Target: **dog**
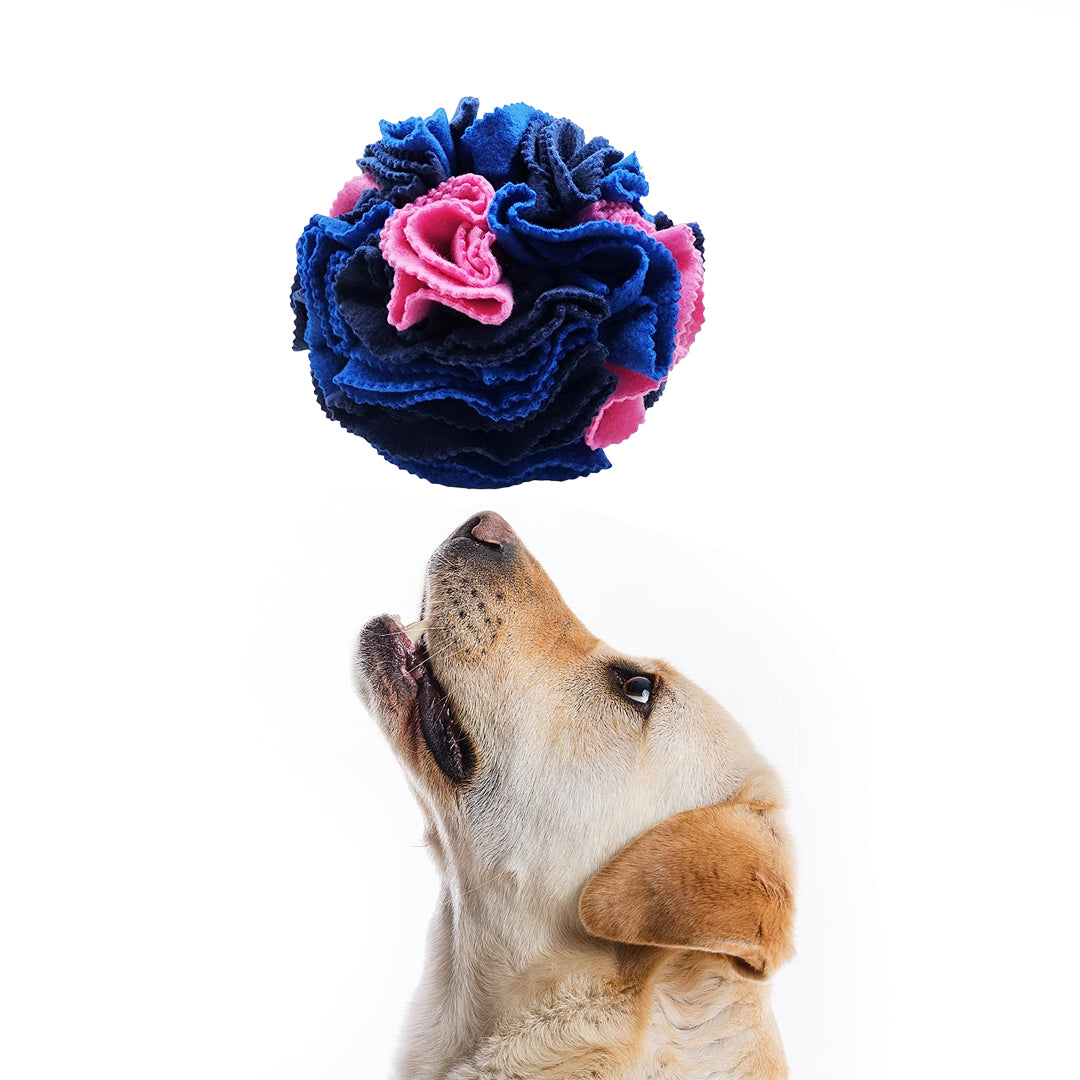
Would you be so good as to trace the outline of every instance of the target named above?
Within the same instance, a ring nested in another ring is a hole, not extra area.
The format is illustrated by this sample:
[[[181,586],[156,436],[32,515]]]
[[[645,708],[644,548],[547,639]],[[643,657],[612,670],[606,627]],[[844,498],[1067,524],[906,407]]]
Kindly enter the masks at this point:
[[[392,745],[420,804],[444,888],[429,933],[425,972],[409,1012],[394,1074],[398,1080],[717,1080],[773,1080],[789,1075],[765,980],[793,953],[792,855],[778,779],[725,709],[665,662],[623,655],[590,633],[571,612],[541,566],[502,517],[489,511],[472,517],[437,548],[427,567],[420,622],[409,627],[386,614],[369,621],[359,635],[354,663],[358,693]]]

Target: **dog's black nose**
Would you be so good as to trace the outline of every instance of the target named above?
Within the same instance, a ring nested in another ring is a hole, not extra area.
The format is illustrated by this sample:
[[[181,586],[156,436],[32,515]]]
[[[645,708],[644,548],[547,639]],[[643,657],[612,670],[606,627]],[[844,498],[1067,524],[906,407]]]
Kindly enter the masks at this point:
[[[468,520],[453,533],[451,537],[462,537],[471,539],[496,548],[502,548],[516,541],[517,536],[507,522],[498,514],[492,511],[484,511]]]

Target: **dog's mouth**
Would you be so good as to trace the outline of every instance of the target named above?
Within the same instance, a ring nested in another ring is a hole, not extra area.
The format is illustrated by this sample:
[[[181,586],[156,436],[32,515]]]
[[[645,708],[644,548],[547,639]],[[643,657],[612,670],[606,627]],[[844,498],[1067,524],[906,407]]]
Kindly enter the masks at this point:
[[[404,727],[406,736],[416,742],[421,738],[441,772],[454,783],[463,783],[471,778],[475,764],[475,754],[472,742],[454,713],[447,695],[432,670],[429,655],[415,624],[407,630],[397,618],[385,615],[371,620],[360,634],[358,660],[369,691],[383,707],[397,714]]]

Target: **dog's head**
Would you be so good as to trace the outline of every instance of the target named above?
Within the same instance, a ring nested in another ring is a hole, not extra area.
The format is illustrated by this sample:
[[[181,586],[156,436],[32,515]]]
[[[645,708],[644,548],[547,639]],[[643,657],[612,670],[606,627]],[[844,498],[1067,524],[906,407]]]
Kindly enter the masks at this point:
[[[498,882],[539,921],[618,942],[694,949],[728,955],[745,975],[765,975],[791,952],[790,862],[777,781],[735,722],[712,698],[663,661],[623,655],[590,633],[571,612],[542,568],[502,517],[488,511],[469,520],[436,550],[427,569],[419,642],[389,615],[371,620],[359,637],[356,664],[358,689],[399,756],[428,818],[433,845],[447,875],[464,889],[477,882]]]

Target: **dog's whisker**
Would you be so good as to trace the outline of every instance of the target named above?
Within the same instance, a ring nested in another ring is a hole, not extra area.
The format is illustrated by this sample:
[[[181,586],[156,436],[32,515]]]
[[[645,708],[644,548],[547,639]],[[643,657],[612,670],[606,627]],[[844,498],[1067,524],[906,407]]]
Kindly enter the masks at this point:
[[[440,648],[433,651],[428,651],[424,658],[424,662],[430,662],[434,660],[438,660],[457,650],[457,643],[453,641],[444,643]]]

